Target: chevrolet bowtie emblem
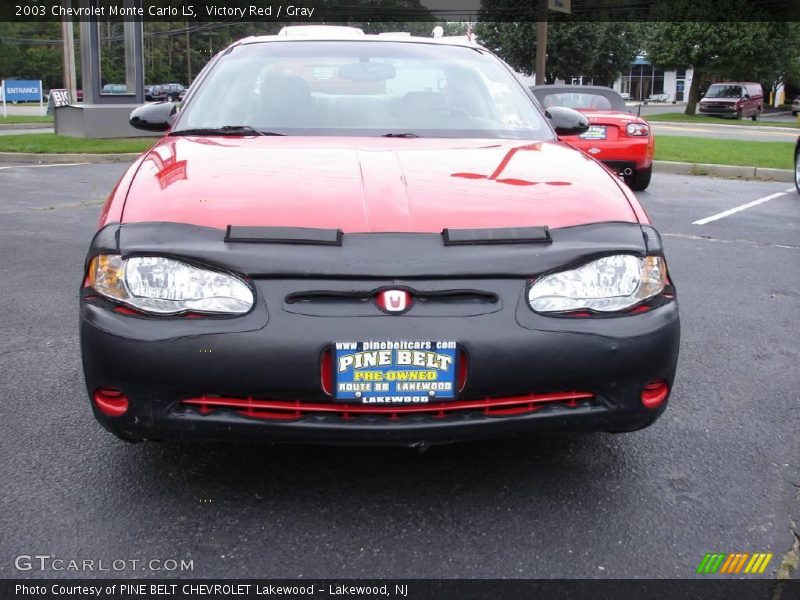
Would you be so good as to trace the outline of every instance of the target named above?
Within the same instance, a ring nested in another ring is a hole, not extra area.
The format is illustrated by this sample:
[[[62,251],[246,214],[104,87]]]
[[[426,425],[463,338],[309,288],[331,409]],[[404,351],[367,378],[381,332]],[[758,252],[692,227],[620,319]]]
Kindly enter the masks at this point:
[[[393,314],[397,314],[402,313],[410,309],[413,303],[413,298],[408,291],[395,289],[389,289],[378,292],[375,300],[376,304],[382,311]]]

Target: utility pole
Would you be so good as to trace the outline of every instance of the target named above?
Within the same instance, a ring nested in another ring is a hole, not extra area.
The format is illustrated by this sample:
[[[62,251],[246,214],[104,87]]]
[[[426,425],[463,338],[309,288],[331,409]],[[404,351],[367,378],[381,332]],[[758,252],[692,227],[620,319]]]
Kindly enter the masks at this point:
[[[137,80],[137,70],[138,68],[136,56],[136,23],[127,19],[123,24],[125,67],[125,82],[127,93],[140,93],[136,90]],[[123,0],[123,4],[126,9],[134,9],[136,5],[142,3],[135,0]],[[143,38],[142,29],[139,28],[140,43],[143,45]],[[139,83],[142,87],[141,91],[143,95],[143,81]]]
[[[189,32],[189,24],[187,20],[186,24],[185,37],[186,46],[187,68],[187,77],[186,86],[188,87],[191,83],[192,76],[191,61],[190,35]]]
[[[74,47],[74,29],[72,20],[65,16],[62,20],[63,67],[64,86],[68,91],[71,104],[77,102],[77,93],[76,70]],[[61,4],[65,8],[70,8],[71,0],[62,0]]]
[[[537,35],[536,39],[535,82],[536,85],[542,85],[546,83],[546,62],[547,40],[548,26],[547,22],[548,0],[537,0]]]

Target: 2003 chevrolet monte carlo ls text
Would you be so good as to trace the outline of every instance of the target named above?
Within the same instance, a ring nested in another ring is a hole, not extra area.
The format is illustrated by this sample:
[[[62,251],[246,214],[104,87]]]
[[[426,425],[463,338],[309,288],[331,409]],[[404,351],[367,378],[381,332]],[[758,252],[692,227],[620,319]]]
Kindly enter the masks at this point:
[[[122,439],[253,439],[320,443],[420,445],[555,430],[631,431],[648,426],[664,411],[674,378],[679,344],[678,310],[659,235],[628,187],[601,163],[559,141],[557,135],[574,135],[589,127],[585,117],[567,108],[542,109],[508,67],[487,50],[464,40],[319,33],[246,38],[215,56],[194,82],[180,111],[171,103],[150,104],[132,112],[132,125],[168,133],[130,167],[106,202],[87,257],[80,304],[83,368],[95,417]]]

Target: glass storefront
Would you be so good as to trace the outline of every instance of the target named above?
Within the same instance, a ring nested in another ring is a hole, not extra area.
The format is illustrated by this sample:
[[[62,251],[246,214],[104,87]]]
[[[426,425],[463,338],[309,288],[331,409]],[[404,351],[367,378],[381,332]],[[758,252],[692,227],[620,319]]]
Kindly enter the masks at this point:
[[[649,99],[653,97],[660,97],[664,100],[664,70],[653,66],[644,57],[637,57],[636,61],[631,66],[628,73],[622,75],[620,92],[629,94],[631,100],[640,101]]]

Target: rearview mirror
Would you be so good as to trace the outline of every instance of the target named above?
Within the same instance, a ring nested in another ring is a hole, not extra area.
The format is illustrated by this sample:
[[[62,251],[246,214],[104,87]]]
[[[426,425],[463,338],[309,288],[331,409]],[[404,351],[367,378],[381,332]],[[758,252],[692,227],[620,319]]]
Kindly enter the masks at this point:
[[[147,131],[160,132],[166,131],[173,125],[174,117],[177,113],[177,104],[170,102],[159,102],[141,106],[133,110],[130,115],[129,120],[130,125],[135,128]]]
[[[362,83],[367,83],[384,81],[396,77],[396,72],[393,65],[386,63],[357,62],[344,65],[338,69],[338,74],[339,78]]]
[[[557,135],[562,136],[580,135],[589,129],[590,124],[586,116],[579,112],[573,109],[565,107],[550,107],[545,110],[545,115],[549,120]]]

